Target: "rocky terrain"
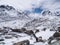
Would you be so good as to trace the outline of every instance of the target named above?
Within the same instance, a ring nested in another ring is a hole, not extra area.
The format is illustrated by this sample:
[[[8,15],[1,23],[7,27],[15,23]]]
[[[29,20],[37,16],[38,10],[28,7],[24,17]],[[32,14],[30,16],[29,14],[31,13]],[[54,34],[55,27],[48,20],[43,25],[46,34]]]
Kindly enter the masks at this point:
[[[0,45],[59,45],[60,43],[59,44],[60,40],[60,12],[58,10],[54,12],[52,12],[49,10],[44,10],[41,14],[35,15],[34,14],[23,11],[19,11],[19,10],[14,8],[13,6],[5,5],[0,5]],[[31,16],[32,15],[34,16]]]

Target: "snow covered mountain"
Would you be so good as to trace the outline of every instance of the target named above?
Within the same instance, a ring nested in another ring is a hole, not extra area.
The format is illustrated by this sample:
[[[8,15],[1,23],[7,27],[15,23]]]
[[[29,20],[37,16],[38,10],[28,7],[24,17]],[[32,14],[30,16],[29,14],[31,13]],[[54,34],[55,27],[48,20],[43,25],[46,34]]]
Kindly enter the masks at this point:
[[[28,14],[22,11],[19,11],[12,6],[6,5],[0,5],[0,25],[3,26],[10,25],[11,27],[12,23],[14,25],[15,24],[16,25],[22,22],[23,23],[24,21],[24,24],[27,20],[28,21],[32,19],[27,15]]]
[[[58,26],[60,26],[60,18],[58,14],[60,13],[56,14],[56,12],[52,12],[48,10],[44,10],[41,14],[42,15],[38,15],[41,17],[37,18],[36,18],[31,21],[26,23],[24,27],[28,28],[26,29],[33,29],[40,28],[41,30],[42,26],[44,28],[53,28],[53,29],[57,27]],[[33,27],[34,28],[32,28],[32,27]]]
[[[1,5],[0,8],[0,19],[4,21],[4,20],[7,21],[11,20],[12,18],[12,20],[17,19],[22,19],[20,18],[24,19],[23,18],[27,19],[29,18],[25,15],[24,14],[23,12],[20,12],[13,7],[11,6],[6,5],[5,7],[5,5]]]
[[[50,41],[48,39],[52,36],[53,36],[57,29],[58,31],[60,29],[60,4],[59,6],[60,2],[59,0],[55,1],[57,0],[0,0],[0,45],[12,45],[19,42],[26,40],[28,40],[29,41],[31,45],[48,45],[48,41]],[[55,44],[54,40],[50,43],[53,43],[50,45],[59,45],[60,40],[59,42],[58,40]],[[59,28],[59,29],[57,28],[58,26]],[[30,32],[31,31],[33,32]],[[36,38],[38,39],[35,39]],[[36,41],[37,40],[39,41]],[[41,42],[42,41],[44,42]]]
[[[28,12],[26,11],[19,11],[12,6],[6,5],[0,5],[0,23],[1,21],[0,25],[1,27],[5,26],[17,28],[26,27],[24,28],[31,29],[42,28],[42,27],[47,28],[54,28],[58,26],[60,26],[60,17],[58,17],[60,13],[59,12],[59,11],[52,12],[49,10],[43,10],[41,13],[41,14],[36,15]],[[34,16],[34,17],[33,18],[33,16]],[[33,27],[34,28],[32,28],[32,27]]]

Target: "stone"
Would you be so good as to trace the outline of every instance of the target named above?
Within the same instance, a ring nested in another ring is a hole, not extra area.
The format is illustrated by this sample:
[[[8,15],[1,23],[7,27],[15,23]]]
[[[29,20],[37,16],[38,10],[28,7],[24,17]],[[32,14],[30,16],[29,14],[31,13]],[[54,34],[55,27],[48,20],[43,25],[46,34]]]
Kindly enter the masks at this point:
[[[13,37],[10,35],[6,35],[5,38],[7,39],[11,39]]]
[[[3,37],[2,39],[1,37],[0,41],[4,41]]]
[[[15,45],[30,45],[30,44],[29,40],[25,40],[23,41],[12,44]]]

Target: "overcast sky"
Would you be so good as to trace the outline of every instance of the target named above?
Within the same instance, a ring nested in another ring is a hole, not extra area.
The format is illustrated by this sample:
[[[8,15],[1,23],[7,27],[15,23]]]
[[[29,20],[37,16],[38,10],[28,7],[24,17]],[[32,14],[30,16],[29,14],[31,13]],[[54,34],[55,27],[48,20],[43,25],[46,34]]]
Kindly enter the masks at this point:
[[[47,9],[54,10],[60,8],[60,0],[0,0],[0,5],[3,4],[8,4],[14,6],[14,7],[22,10],[27,10],[25,9],[30,10],[32,9],[30,8],[42,7],[43,9]]]

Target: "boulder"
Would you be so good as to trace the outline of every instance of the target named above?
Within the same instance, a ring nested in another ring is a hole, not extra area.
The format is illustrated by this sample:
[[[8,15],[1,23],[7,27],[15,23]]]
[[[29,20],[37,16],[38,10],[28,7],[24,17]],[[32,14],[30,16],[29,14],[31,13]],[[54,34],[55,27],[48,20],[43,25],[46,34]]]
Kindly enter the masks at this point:
[[[59,27],[57,29],[60,33],[60,27]]]
[[[13,37],[10,35],[6,35],[5,38],[7,39],[11,39]]]
[[[2,38],[0,38],[0,41],[4,41],[4,39]]]
[[[36,29],[35,33],[38,33],[39,31],[39,29]]]
[[[30,44],[29,40],[25,40],[23,41],[12,44],[15,45],[30,45]]]

